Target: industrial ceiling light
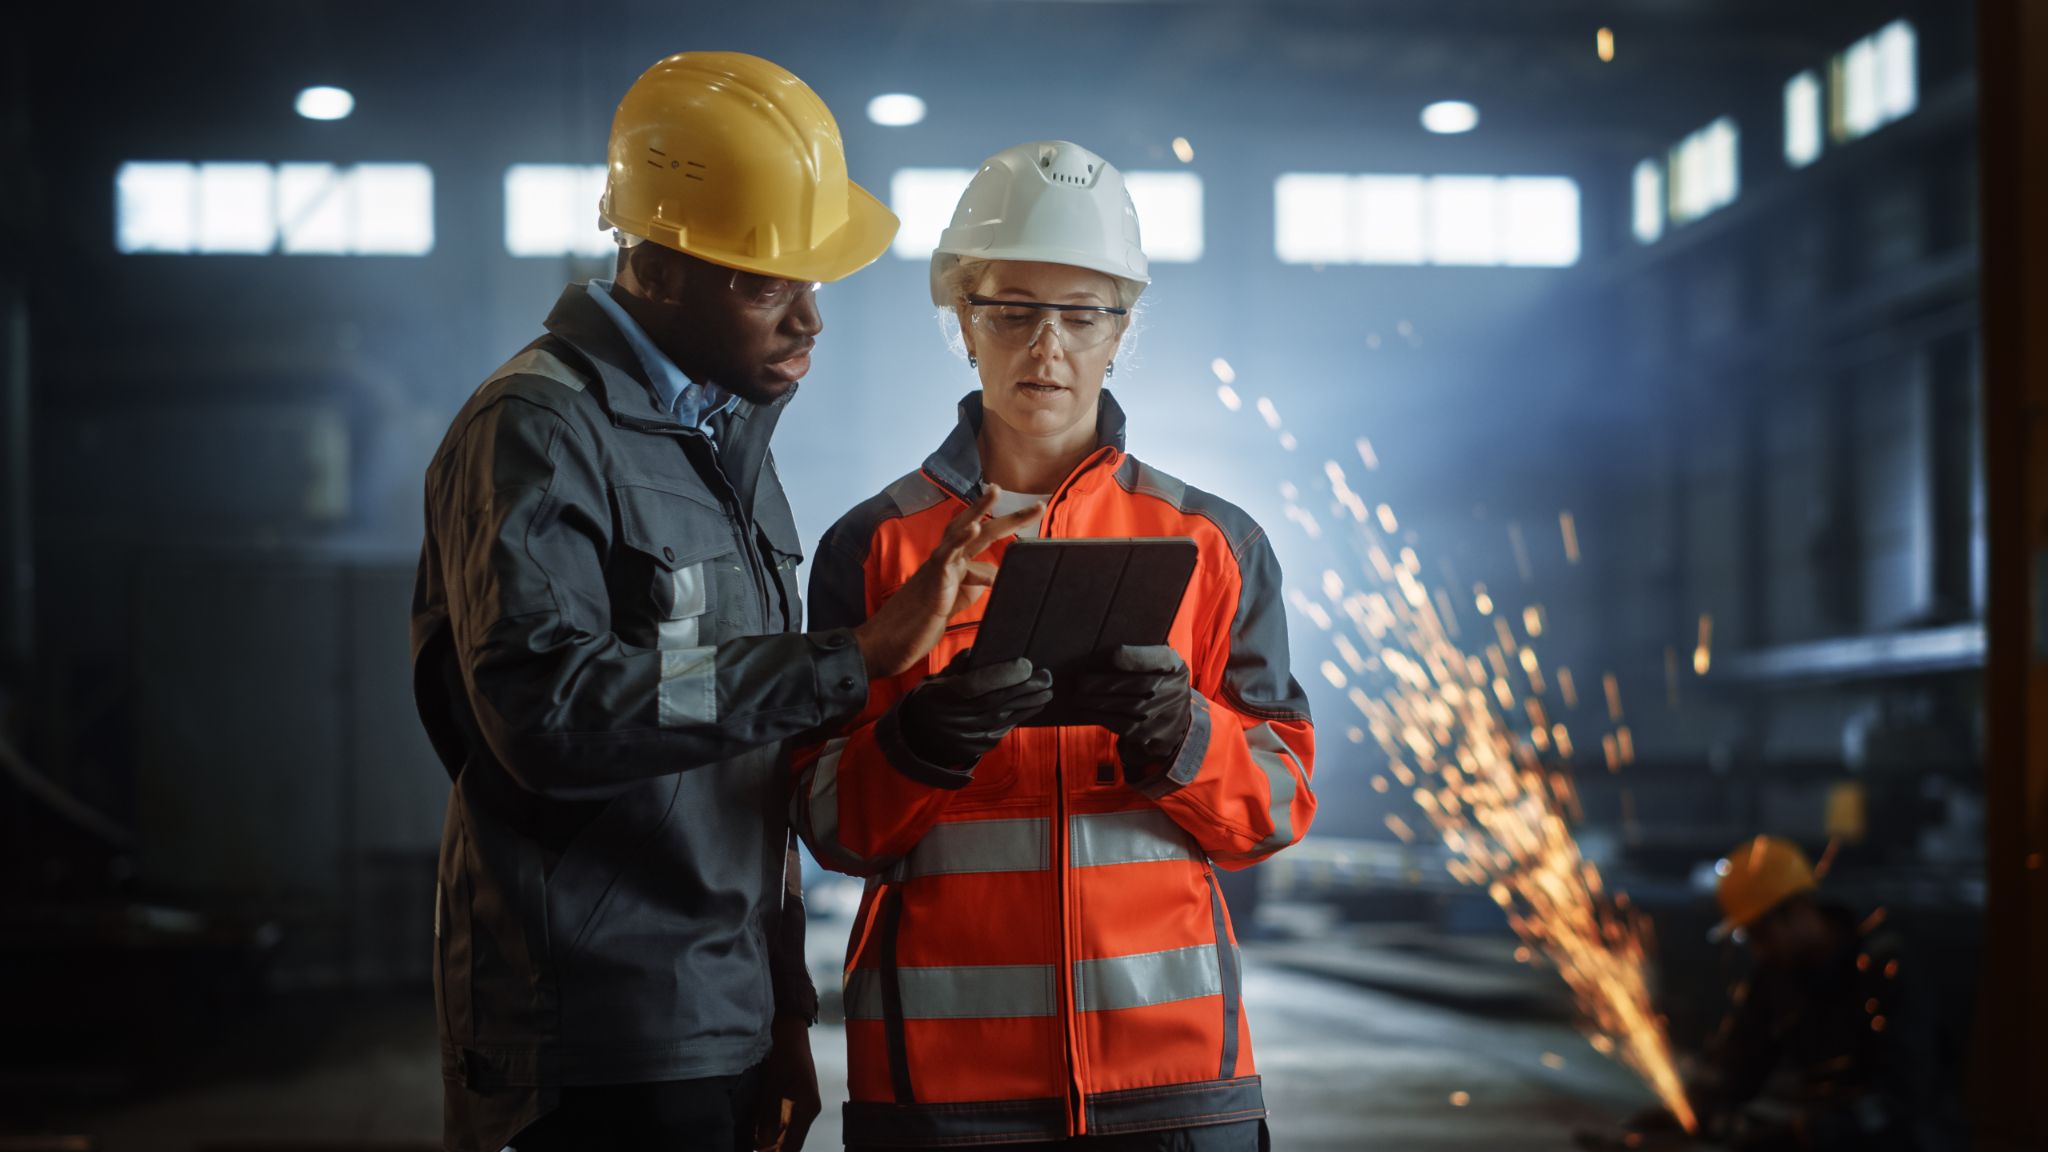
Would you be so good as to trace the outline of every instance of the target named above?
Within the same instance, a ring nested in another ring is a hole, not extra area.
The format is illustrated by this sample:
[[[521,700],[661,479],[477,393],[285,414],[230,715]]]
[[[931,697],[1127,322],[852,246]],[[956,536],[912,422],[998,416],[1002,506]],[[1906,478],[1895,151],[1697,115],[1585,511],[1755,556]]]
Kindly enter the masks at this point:
[[[354,98],[350,92],[341,88],[329,86],[314,86],[302,90],[296,98],[295,107],[298,114],[308,119],[322,121],[334,121],[343,119],[351,115],[354,105]]]
[[[887,127],[908,127],[919,123],[925,118],[926,106],[922,99],[914,95],[902,93],[891,93],[875,96],[867,105],[867,117],[876,125]]]
[[[1439,134],[1458,134],[1471,131],[1479,123],[1479,114],[1476,106],[1464,101],[1440,101],[1427,106],[1422,110],[1421,121],[1424,127],[1431,132]]]

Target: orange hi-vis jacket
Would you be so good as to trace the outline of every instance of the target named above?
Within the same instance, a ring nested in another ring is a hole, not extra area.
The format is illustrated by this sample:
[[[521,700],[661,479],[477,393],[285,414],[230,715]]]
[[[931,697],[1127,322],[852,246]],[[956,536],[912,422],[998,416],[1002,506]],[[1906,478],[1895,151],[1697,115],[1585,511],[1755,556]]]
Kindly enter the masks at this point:
[[[1239,952],[1212,867],[1243,868],[1299,840],[1313,819],[1313,732],[1305,694],[1290,673],[1279,565],[1259,526],[1237,508],[1148,467],[1123,451],[1123,413],[1104,391],[1095,452],[1052,494],[1038,530],[1042,538],[1185,536],[1197,541],[1199,561],[1169,638],[1191,670],[1193,726],[1174,763],[1135,787],[1125,781],[1112,732],[1097,726],[1015,728],[969,772],[923,762],[902,741],[894,706],[917,683],[974,643],[984,599],[955,618],[923,666],[872,684],[865,710],[824,743],[799,750],[792,820],[821,863],[868,879],[849,945],[844,987],[850,1090],[843,1126],[848,1144],[955,1146],[1256,1121],[1266,1115],[1241,1002]],[[981,483],[976,434],[983,413],[976,393],[962,401],[960,424],[925,465],[851,511],[825,535],[813,563],[811,628],[860,623],[913,574]]]

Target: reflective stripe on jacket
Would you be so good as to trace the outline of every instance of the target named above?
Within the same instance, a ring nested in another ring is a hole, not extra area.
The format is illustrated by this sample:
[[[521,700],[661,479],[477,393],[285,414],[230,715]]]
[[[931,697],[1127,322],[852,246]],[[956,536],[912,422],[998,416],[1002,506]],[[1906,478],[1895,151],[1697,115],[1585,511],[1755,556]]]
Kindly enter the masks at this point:
[[[1039,528],[1041,537],[1184,536],[1197,541],[1199,562],[1169,638],[1192,670],[1193,727],[1175,763],[1139,788],[1125,783],[1112,734],[1098,726],[1015,729],[967,775],[918,761],[893,728],[892,704],[974,641],[984,600],[956,617],[924,665],[874,686],[860,717],[823,743],[799,752],[792,820],[823,864],[868,879],[849,947],[845,984],[850,1086],[844,1131],[850,1144],[967,1144],[1199,1126],[1265,1115],[1240,998],[1239,953],[1211,866],[1244,867],[1300,839],[1313,817],[1313,734],[1306,698],[1289,671],[1280,571],[1267,539],[1246,514],[1123,453],[1122,411],[1104,391],[1095,453],[1053,494]],[[860,622],[910,577],[981,482],[975,435],[982,415],[979,395],[968,396],[956,430],[924,466],[844,516],[821,542],[810,579],[814,628]]]

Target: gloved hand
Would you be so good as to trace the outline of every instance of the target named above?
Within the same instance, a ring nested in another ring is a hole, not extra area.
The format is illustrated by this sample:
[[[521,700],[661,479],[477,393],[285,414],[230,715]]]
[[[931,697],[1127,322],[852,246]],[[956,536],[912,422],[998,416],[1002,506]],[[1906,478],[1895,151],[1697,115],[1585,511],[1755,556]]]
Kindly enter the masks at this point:
[[[1190,671],[1176,650],[1169,645],[1125,646],[1113,649],[1100,667],[1080,674],[1074,682],[1077,722],[1100,725],[1118,735],[1117,749],[1129,783],[1147,779],[1168,767],[1180,750],[1192,723]]]
[[[1019,722],[1041,710],[1052,699],[1052,678],[1048,670],[1034,670],[1030,661],[1024,657],[978,669],[968,669],[965,651],[940,672],[925,679],[897,704],[897,722],[904,740],[918,757],[943,768],[969,769]]]

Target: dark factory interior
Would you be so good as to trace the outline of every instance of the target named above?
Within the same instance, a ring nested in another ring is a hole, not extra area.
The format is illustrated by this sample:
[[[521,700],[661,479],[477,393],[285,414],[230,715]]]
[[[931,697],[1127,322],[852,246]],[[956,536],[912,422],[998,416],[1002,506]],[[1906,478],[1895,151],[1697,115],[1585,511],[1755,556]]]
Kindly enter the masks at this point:
[[[827,527],[927,459],[978,384],[951,312],[931,305],[931,257],[981,159],[1023,141],[1073,141],[1116,166],[1136,211],[1151,272],[1106,385],[1128,418],[1128,451],[1256,520],[1280,565],[1290,669],[1314,716],[1313,828],[1268,861],[1213,872],[1227,903],[1273,1149],[2048,1149],[2048,867],[2048,166],[2048,8],[2026,0],[951,0],[386,4],[313,1],[18,9],[0,46],[7,176],[0,189],[0,1152],[393,1152],[455,1146],[435,989],[450,781],[414,698],[415,588],[434,511],[427,466],[471,395],[535,337],[566,284],[613,278],[620,250],[598,220],[615,111],[637,76],[674,52],[746,52],[793,72],[832,110],[850,175],[901,219],[879,259],[817,289],[817,353],[773,440],[808,577]],[[1743,1110],[1726,1100],[1730,1024],[1769,957],[1727,893],[1768,847],[1800,877],[1793,902],[1838,920],[1858,965],[1852,1046],[1883,1061],[1850,1105],[1803,1100],[1788,1056]],[[822,1002],[810,1039],[823,1107],[805,1146],[838,1148],[842,1133],[863,881],[805,853],[806,962]]]

